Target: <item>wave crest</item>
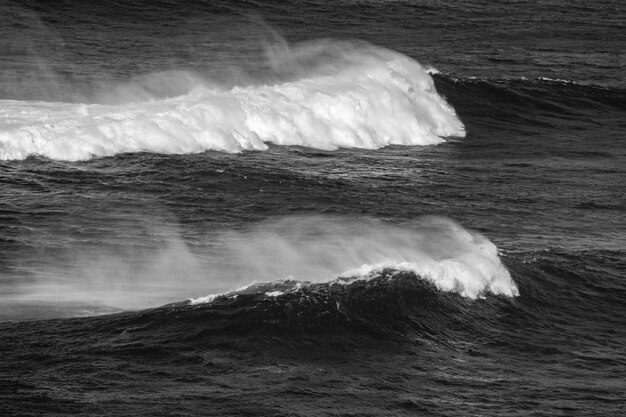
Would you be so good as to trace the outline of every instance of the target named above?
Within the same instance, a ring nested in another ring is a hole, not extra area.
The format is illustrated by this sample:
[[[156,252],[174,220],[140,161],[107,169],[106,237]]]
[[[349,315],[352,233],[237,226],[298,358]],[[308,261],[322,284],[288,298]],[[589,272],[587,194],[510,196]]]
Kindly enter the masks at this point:
[[[331,285],[349,285],[358,281],[368,281],[382,277],[408,276],[434,285],[440,291],[456,293],[462,296],[474,299],[490,294],[514,297],[519,295],[518,289],[509,272],[499,258],[497,248],[489,239],[477,232],[466,229],[448,218],[430,216],[417,219],[411,224],[396,226],[365,219],[358,222],[340,218],[304,217],[288,218],[273,224],[266,224],[262,230],[255,233],[255,240],[260,238],[262,243],[256,243],[249,238],[236,240],[250,242],[232,249],[231,253],[238,252],[237,259],[247,260],[251,265],[250,270],[242,269],[242,276],[261,278],[251,284],[224,294],[214,294],[189,300],[191,304],[209,303],[220,297],[236,297],[243,294],[258,293],[273,296],[296,292],[321,282]],[[282,281],[262,282],[263,278],[290,277]]]
[[[443,137],[464,135],[464,127],[453,109],[436,91],[433,80],[427,71],[411,58],[396,52],[362,43],[328,42],[311,43],[288,50],[271,63],[277,76],[269,83],[223,88],[201,82],[181,96],[120,104],[87,104],[17,101],[0,101],[0,160],[24,159],[33,154],[59,160],[82,160],[128,152],[151,152],[171,154],[195,153],[210,150],[230,152],[267,149],[267,142],[283,145],[298,145],[327,150],[352,147],[374,149],[390,145],[428,145],[443,142]]]

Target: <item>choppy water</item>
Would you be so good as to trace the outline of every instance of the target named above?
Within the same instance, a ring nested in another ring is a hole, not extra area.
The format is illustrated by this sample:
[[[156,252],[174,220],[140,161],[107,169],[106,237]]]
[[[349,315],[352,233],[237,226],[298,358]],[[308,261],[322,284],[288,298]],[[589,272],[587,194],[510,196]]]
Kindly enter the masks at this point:
[[[618,415],[624,411],[626,302],[625,145],[624,13],[619,2],[434,2],[171,2],[23,2],[0,2],[0,320],[0,410],[3,415]]]

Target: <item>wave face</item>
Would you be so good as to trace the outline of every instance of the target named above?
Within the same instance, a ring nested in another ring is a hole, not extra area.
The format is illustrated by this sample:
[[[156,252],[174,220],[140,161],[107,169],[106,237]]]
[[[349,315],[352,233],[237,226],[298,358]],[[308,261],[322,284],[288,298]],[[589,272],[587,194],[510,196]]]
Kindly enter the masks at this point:
[[[57,160],[83,160],[129,152],[151,152],[169,154],[196,153],[211,150],[230,152],[267,149],[267,142],[283,145],[298,145],[327,150],[342,148],[360,148],[373,149],[391,145],[428,145],[443,142],[443,137],[464,135],[464,127],[451,106],[437,93],[431,75],[415,61],[399,53],[362,43],[342,43],[327,41],[309,43],[272,54],[271,67],[275,69],[275,83],[255,84],[225,88],[198,81],[189,92],[180,96],[119,104],[86,104],[19,101],[0,101],[0,159],[9,160],[38,155]]]

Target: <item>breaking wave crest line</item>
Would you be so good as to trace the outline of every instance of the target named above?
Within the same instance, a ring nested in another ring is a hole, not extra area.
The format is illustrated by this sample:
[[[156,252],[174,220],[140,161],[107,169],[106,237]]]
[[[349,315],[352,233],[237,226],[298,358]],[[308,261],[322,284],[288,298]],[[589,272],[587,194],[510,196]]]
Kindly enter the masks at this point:
[[[437,92],[429,71],[412,59],[397,52],[363,43],[332,42],[324,41],[294,47],[277,58],[272,68],[288,68],[290,73],[275,76],[272,82],[221,88],[201,81],[181,96],[115,104],[60,103],[35,101],[0,101],[0,160],[24,159],[34,154],[56,160],[84,160],[130,152],[150,152],[168,154],[198,153],[211,150],[235,153],[247,150],[266,150],[269,142],[281,145],[298,145],[327,150],[342,148],[358,148],[375,149],[390,145],[430,145],[442,142],[444,137],[464,136],[464,127],[451,106]]]

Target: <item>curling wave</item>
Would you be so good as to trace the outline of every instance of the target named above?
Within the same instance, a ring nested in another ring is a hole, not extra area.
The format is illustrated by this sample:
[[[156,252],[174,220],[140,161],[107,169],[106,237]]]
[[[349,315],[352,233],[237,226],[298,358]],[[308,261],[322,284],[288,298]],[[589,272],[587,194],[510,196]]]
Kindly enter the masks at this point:
[[[196,153],[211,150],[230,152],[266,149],[268,141],[280,145],[298,145],[327,150],[352,147],[374,149],[390,145],[428,145],[442,142],[444,137],[464,135],[464,127],[453,109],[437,92],[431,75],[415,61],[397,52],[361,43],[339,43],[326,41],[300,46],[278,56],[272,64],[275,73],[270,82],[226,88],[200,83],[184,94],[174,97],[118,104],[88,104],[18,101],[0,101],[0,160],[23,159],[35,155],[60,160],[83,160],[129,152],[150,152],[170,154]]]

